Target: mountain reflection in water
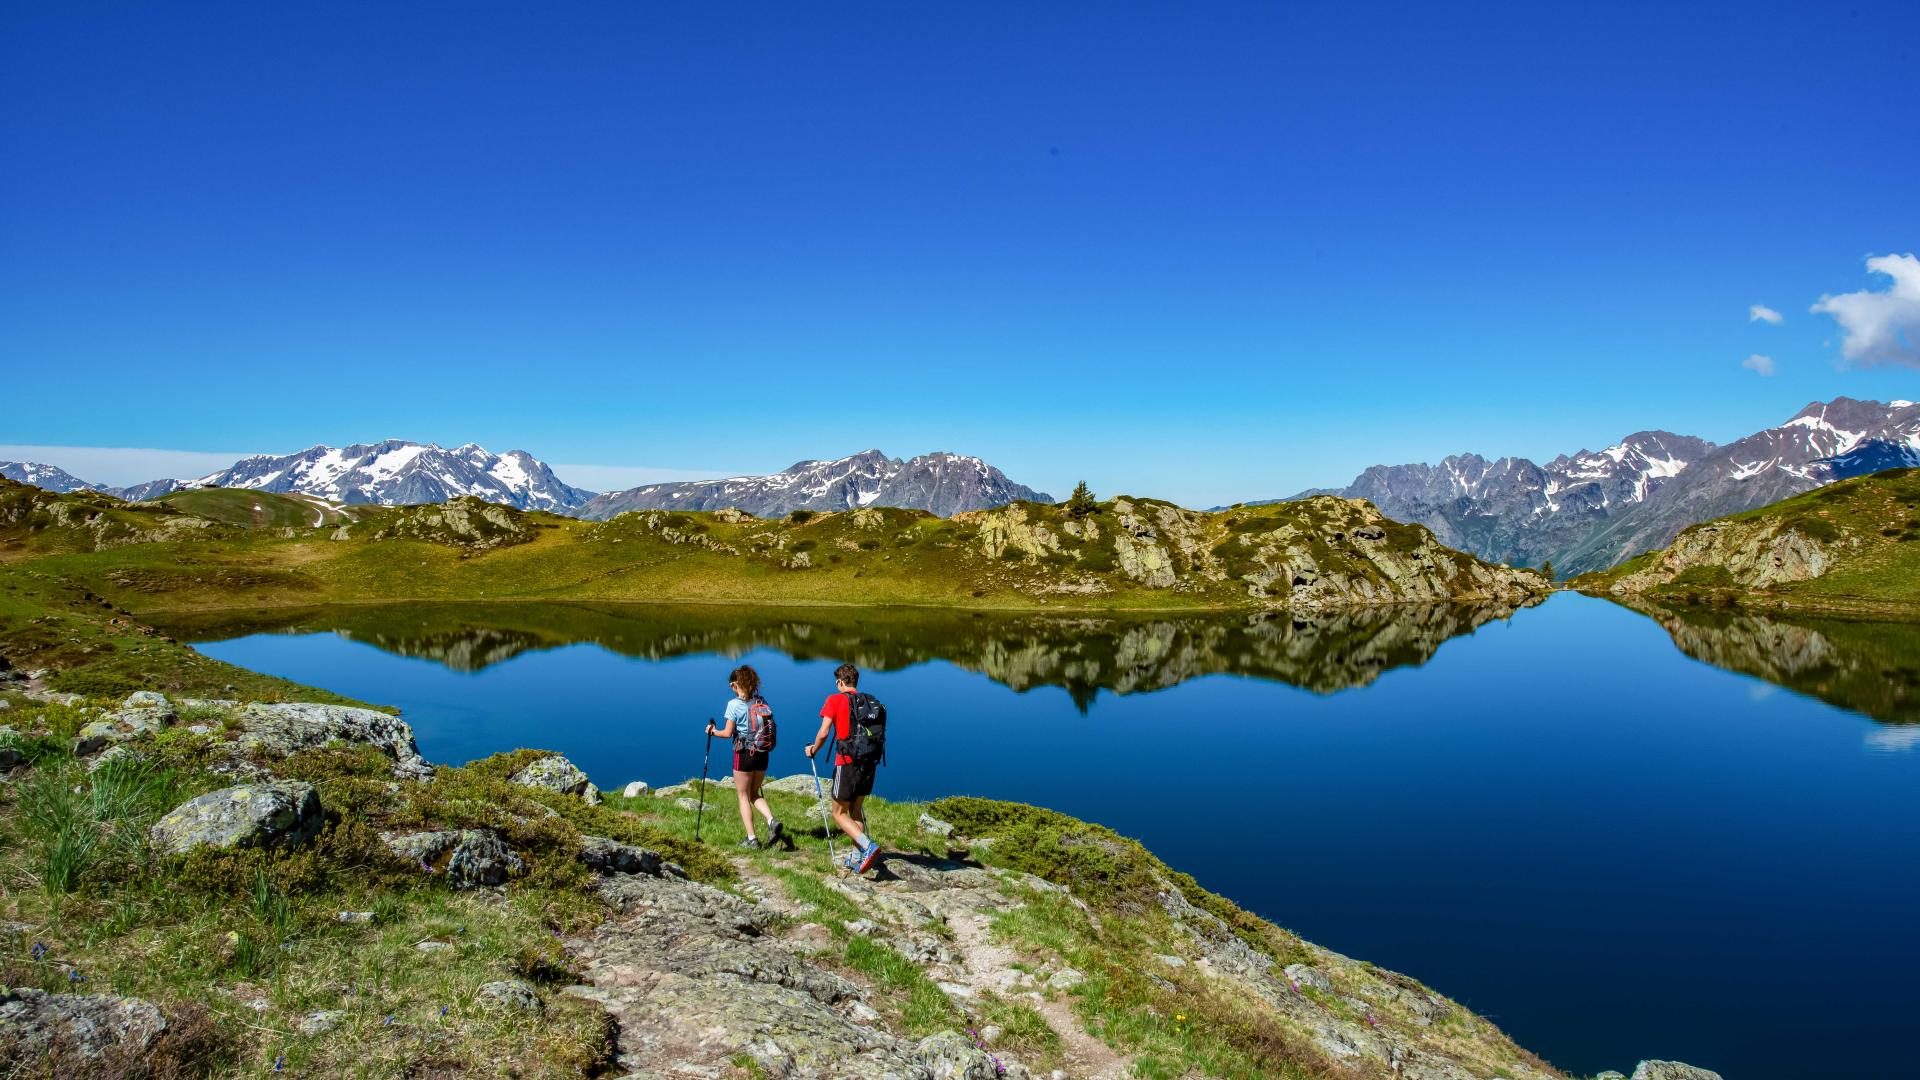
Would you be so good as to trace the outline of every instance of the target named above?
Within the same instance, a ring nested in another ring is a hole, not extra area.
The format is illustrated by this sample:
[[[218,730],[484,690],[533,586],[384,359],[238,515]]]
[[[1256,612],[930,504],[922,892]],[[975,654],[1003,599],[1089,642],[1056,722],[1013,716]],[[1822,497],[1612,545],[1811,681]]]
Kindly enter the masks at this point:
[[[1393,606],[1309,615],[1274,612],[1181,617],[1012,615],[843,608],[780,609],[677,606],[461,603],[337,607],[172,618],[160,625],[188,641],[216,641],[253,634],[329,632],[403,656],[430,660],[470,673],[532,651],[588,642],[624,656],[654,660],[701,654],[737,656],[757,648],[772,648],[800,660],[842,659],[883,672],[937,659],[980,673],[1019,692],[1044,686],[1064,687],[1084,712],[1100,689],[1123,694],[1163,689],[1200,676],[1222,673],[1275,680],[1323,694],[1370,684],[1387,670],[1424,664],[1446,640],[1513,614],[1511,605]]]
[[[1889,724],[1920,724],[1920,623],[1861,621],[1648,606],[1636,608],[1666,627],[1680,651],[1698,660],[1728,670],[1750,675]]]

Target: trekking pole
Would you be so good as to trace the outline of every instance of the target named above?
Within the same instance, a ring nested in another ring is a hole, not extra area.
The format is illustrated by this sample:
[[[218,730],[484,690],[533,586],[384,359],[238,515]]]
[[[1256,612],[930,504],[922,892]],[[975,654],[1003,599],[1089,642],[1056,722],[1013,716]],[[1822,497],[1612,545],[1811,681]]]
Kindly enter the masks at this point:
[[[703,753],[703,765],[696,821],[696,842],[700,841],[700,833],[704,810],[704,798],[709,766],[712,735],[712,721],[710,717],[706,738],[705,749]]]
[[[817,800],[823,821],[823,831],[829,850],[829,869],[832,873],[838,866],[832,843],[832,826],[829,816],[825,797],[822,790],[814,755],[809,755],[808,759],[813,776]]]

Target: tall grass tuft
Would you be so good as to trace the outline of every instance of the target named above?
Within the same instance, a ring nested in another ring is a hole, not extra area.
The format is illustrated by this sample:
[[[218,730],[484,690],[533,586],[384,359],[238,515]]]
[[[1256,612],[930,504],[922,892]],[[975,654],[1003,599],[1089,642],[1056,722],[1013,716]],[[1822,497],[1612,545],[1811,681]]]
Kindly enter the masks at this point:
[[[35,847],[34,869],[44,892],[53,898],[73,893],[92,881],[122,877],[147,862],[146,833],[148,826],[172,805],[178,789],[174,773],[135,755],[109,760],[89,776],[75,761],[38,769],[20,790],[19,799],[27,841]]]

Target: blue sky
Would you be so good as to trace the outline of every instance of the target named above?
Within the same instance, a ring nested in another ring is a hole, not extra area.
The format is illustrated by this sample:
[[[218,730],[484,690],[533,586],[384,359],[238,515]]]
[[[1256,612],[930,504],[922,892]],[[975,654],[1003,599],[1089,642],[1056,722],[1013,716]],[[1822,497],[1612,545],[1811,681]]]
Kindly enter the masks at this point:
[[[1920,250],[1920,118],[1909,93],[1920,64],[1920,5],[1864,2],[1847,5],[1370,6],[1194,5],[502,5],[14,4],[0,15],[0,353],[10,397],[0,444],[241,453],[396,437],[529,450],[551,462],[701,473],[762,471],[876,445],[900,456],[939,448],[984,455],[1024,482],[1062,492],[1074,481],[1204,505],[1344,481],[1364,466],[1466,451],[1548,457],[1656,426],[1725,440],[1781,420],[1811,399],[1920,397],[1911,303],[1868,297],[1892,348],[1847,359],[1848,327],[1809,309],[1825,295],[1889,289],[1866,259]],[[1779,325],[1749,318],[1754,303],[1782,313]]]

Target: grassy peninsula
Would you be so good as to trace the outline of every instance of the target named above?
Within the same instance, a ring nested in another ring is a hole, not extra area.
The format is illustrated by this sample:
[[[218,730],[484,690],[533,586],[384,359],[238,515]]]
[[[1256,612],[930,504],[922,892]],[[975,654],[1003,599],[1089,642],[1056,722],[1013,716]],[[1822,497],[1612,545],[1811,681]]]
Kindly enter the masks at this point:
[[[1574,578],[1570,586],[1591,594],[1665,606],[1739,608],[1862,617],[1920,618],[1920,469],[1896,469],[1843,481],[1763,507],[1691,526],[1664,550],[1645,553],[1611,570]]]

